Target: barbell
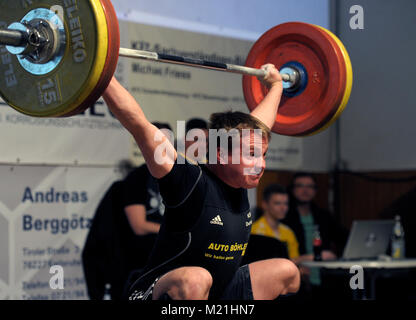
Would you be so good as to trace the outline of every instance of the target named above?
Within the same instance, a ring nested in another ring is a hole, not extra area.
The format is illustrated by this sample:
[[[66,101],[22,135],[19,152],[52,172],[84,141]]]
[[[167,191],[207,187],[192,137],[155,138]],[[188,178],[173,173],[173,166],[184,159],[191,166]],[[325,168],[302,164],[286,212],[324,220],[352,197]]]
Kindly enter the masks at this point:
[[[339,39],[329,31],[319,26],[300,22],[283,23],[267,31],[255,42],[248,55],[245,66],[236,65],[125,48],[120,48],[120,36],[117,16],[110,0],[65,0],[21,1],[0,0],[0,95],[12,108],[26,115],[38,117],[66,117],[80,113],[95,103],[108,85],[115,71],[119,56],[209,69],[242,74],[244,97],[249,109],[253,110],[267,94],[267,89],[257,78],[265,75],[265,71],[259,68],[266,63],[272,63],[279,69],[282,76],[284,89],[273,131],[280,134],[292,136],[311,135],[323,130],[335,121],[346,107],[352,87],[352,67],[347,51]]]

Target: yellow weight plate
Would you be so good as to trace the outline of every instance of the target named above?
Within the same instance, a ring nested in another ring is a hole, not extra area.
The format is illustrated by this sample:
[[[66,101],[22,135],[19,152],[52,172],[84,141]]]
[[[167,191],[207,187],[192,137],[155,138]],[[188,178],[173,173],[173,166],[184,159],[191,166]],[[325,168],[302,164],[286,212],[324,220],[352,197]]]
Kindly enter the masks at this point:
[[[318,130],[308,135],[308,136],[316,134],[326,129],[336,121],[346,107],[351,93],[353,81],[353,73],[351,61],[348,53],[345,47],[338,37],[330,31],[320,26],[315,25],[326,32],[334,39],[341,50],[345,61],[346,69],[346,86],[342,100],[340,106],[335,114],[328,123]]]
[[[57,53],[49,62],[43,64],[35,63],[28,63],[29,60],[9,53],[4,46],[0,46],[0,59],[6,63],[0,64],[0,74],[6,74],[8,77],[0,77],[0,94],[6,102],[16,110],[29,116],[42,117],[56,117],[64,115],[74,110],[88,98],[100,79],[106,62],[108,50],[108,33],[106,16],[100,0],[69,1],[65,0],[42,0],[42,2],[25,2],[23,7],[19,1],[0,0],[0,28],[6,28],[14,22],[42,20],[62,26],[61,37],[64,41]],[[61,12],[56,13],[51,9],[62,8]]]
[[[97,41],[98,39],[96,53],[95,62],[91,71],[89,80],[85,84],[84,88],[80,89],[80,94],[77,100],[72,103],[69,107],[64,109],[58,114],[55,116],[59,116],[70,112],[75,109],[84,102],[95,88],[103,72],[107,57],[108,45],[109,40],[108,35],[106,16],[100,0],[89,0],[90,5],[94,12],[96,23]]]

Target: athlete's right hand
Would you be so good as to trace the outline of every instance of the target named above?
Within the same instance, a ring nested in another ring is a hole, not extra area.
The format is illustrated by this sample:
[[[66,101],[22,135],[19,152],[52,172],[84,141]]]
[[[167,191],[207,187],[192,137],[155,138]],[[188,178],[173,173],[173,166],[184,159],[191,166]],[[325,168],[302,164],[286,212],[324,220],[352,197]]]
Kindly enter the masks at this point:
[[[267,88],[271,89],[272,87],[277,86],[281,88],[282,90],[282,78],[279,72],[276,67],[272,64],[266,64],[261,67],[261,69],[266,71],[267,72],[265,76],[263,77],[258,77],[258,78]]]

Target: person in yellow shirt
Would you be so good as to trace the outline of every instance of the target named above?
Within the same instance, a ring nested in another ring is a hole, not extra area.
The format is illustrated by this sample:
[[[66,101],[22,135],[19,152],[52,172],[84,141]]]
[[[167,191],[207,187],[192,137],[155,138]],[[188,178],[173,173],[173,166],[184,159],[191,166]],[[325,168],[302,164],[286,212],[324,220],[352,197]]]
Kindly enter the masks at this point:
[[[299,257],[299,244],[293,231],[287,226],[280,222],[280,220],[284,219],[289,209],[289,199],[287,191],[283,186],[276,184],[272,184],[265,188],[263,195],[263,200],[262,205],[264,213],[257,221],[253,223],[251,234],[266,236],[275,238],[287,245],[288,253],[290,259],[295,260]]]

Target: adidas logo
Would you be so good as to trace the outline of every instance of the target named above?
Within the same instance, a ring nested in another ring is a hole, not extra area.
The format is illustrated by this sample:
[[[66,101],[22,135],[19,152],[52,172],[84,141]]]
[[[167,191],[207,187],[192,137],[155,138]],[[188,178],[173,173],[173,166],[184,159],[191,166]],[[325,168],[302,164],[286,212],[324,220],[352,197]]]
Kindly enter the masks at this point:
[[[218,215],[210,221],[210,224],[214,224],[218,225],[223,226],[223,223],[221,219],[220,215]]]

